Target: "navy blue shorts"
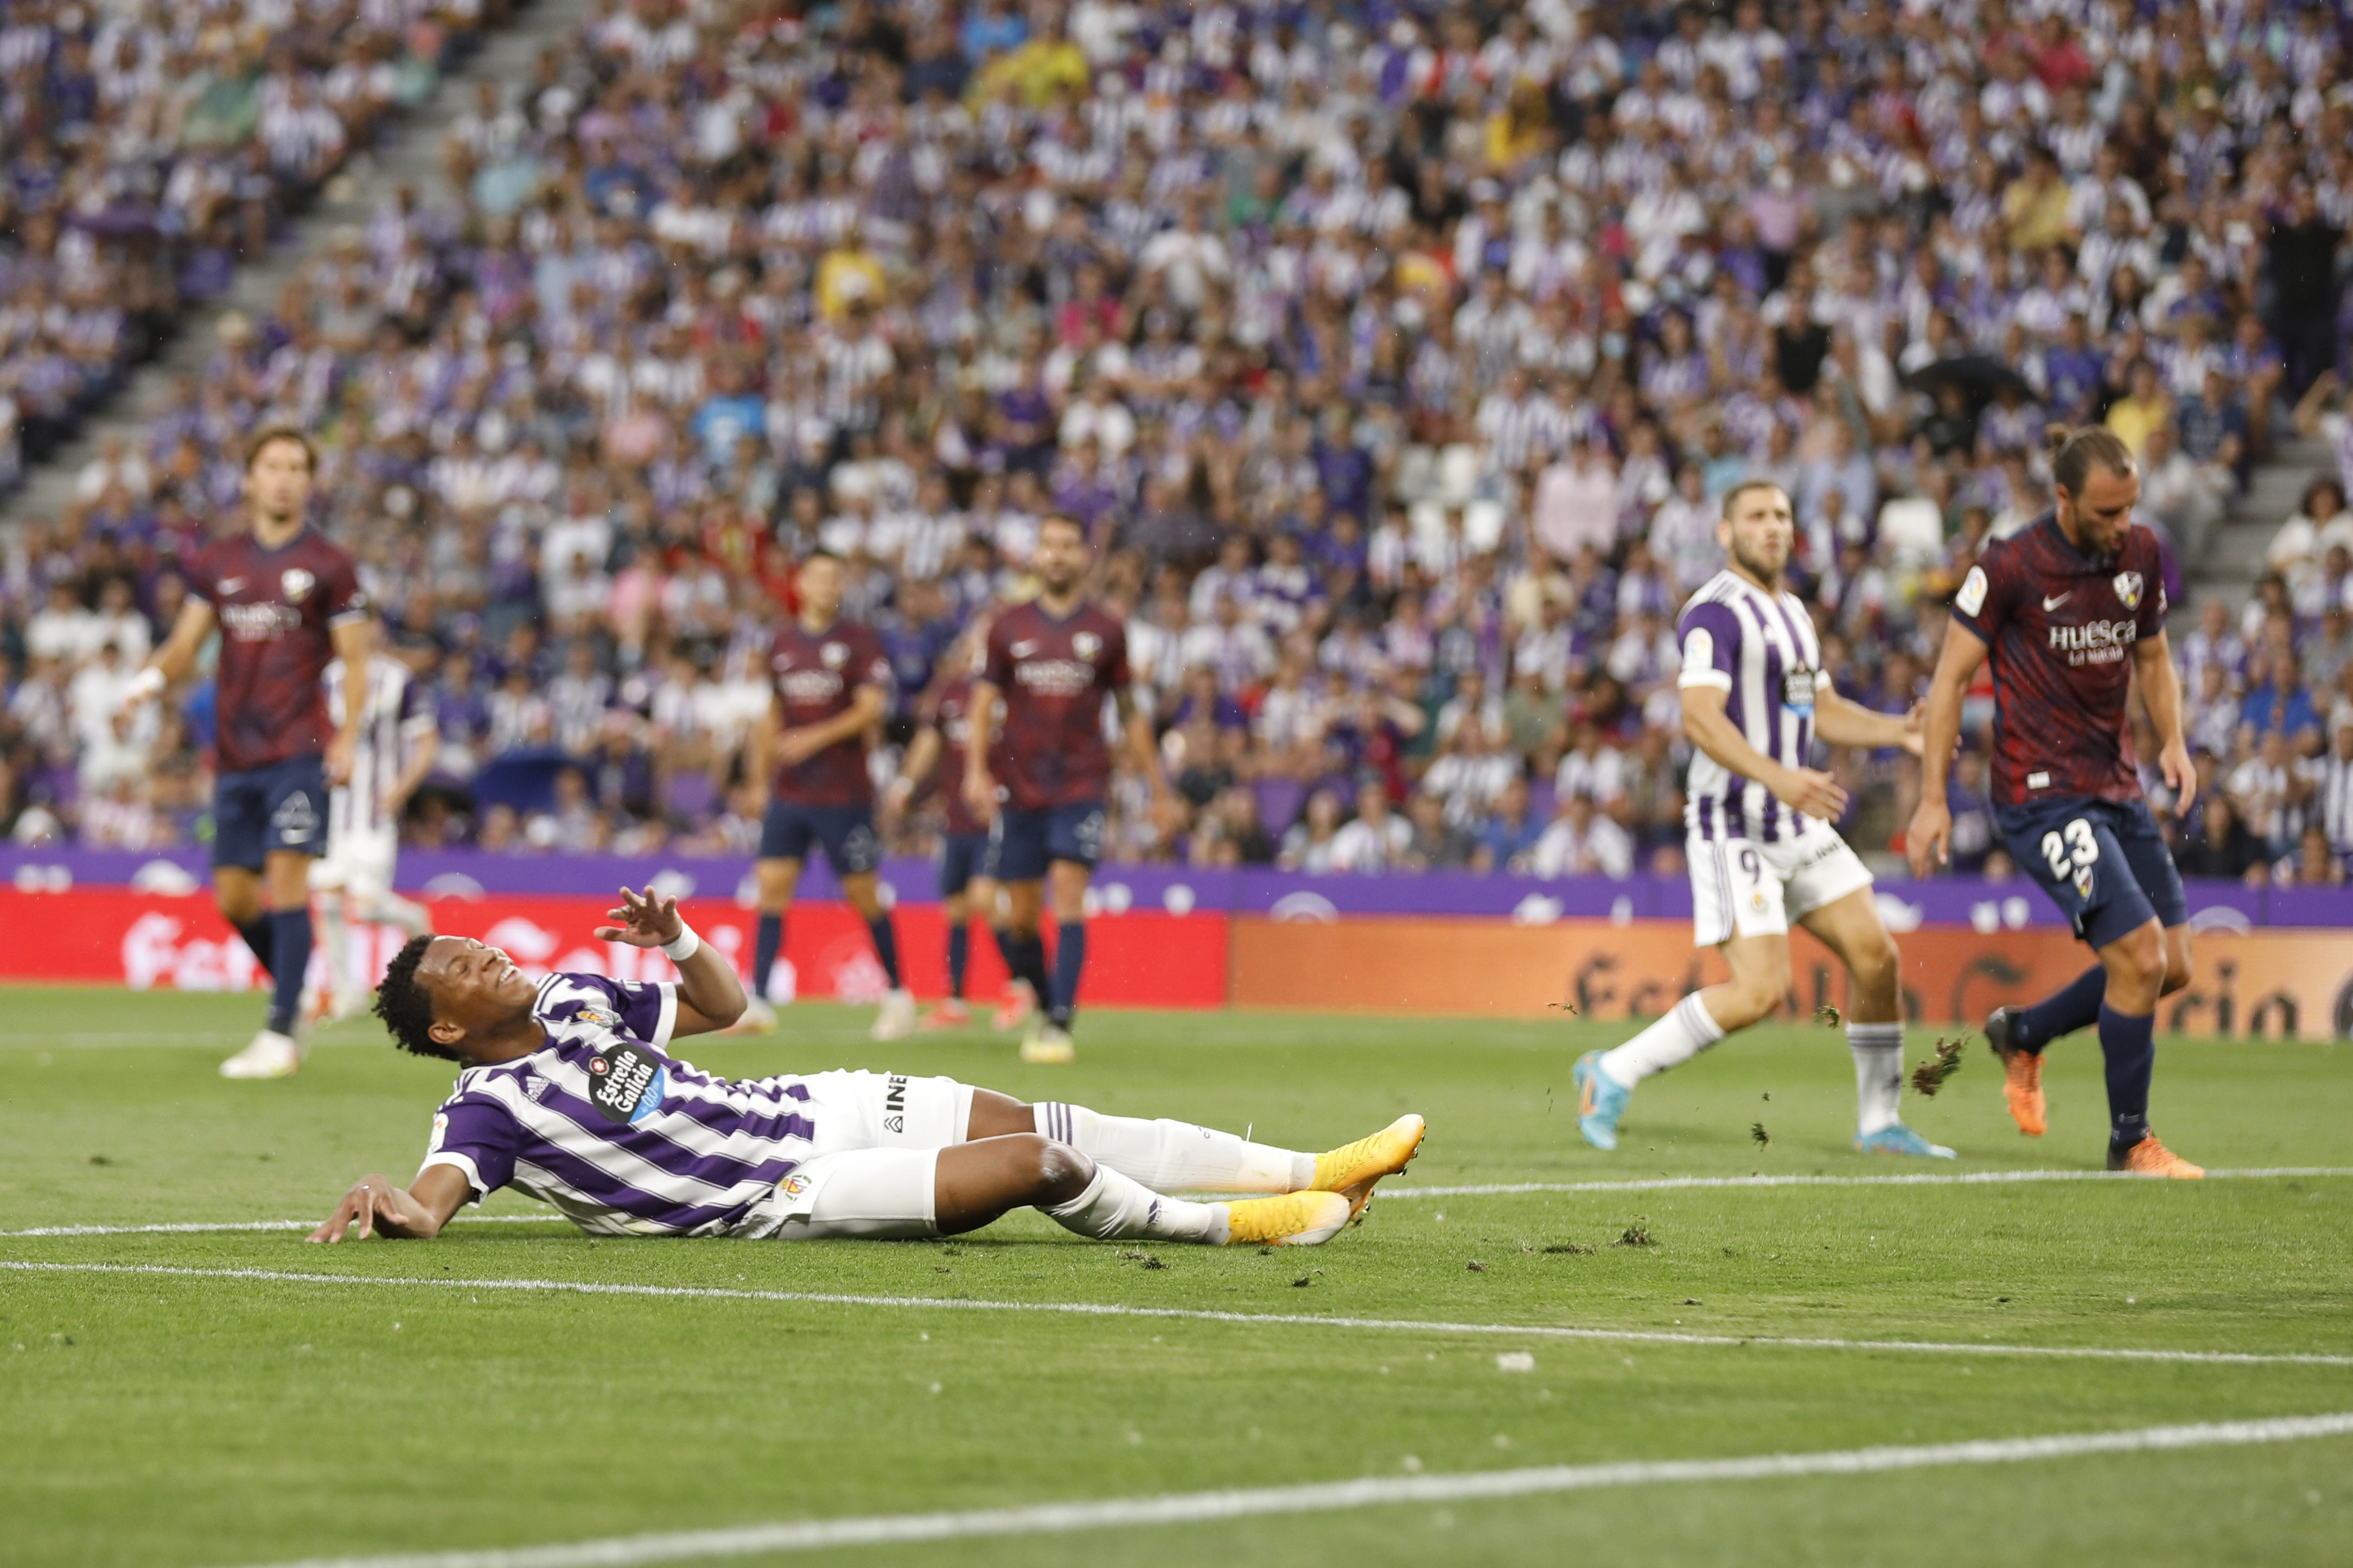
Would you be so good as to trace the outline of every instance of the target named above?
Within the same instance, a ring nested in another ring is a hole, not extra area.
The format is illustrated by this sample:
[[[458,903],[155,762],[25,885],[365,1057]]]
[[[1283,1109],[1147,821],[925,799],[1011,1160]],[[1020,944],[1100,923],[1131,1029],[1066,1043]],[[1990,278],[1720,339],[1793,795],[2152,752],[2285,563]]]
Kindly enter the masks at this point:
[[[837,878],[874,871],[881,860],[881,845],[873,828],[871,805],[807,805],[772,801],[764,816],[758,858],[806,861],[812,840],[821,846],[828,862]]]
[[[2069,918],[2077,936],[2097,950],[2155,919],[2166,929],[2182,925],[2188,920],[2185,892],[2172,857],[2145,802],[2111,802],[2091,797],[2072,797],[1995,808],[1995,817],[2014,859],[2038,881]]]
[[[323,754],[311,753],[256,769],[221,773],[216,780],[212,865],[261,870],[267,853],[283,850],[316,857],[325,854],[328,797]]]
[[[1104,806],[1099,801],[1029,810],[1006,805],[1000,809],[992,828],[984,874],[998,880],[1018,882],[1042,879],[1050,861],[1069,861],[1093,869],[1100,858],[1105,819]]]
[[[984,833],[972,834],[950,834],[945,836],[939,872],[938,891],[943,898],[952,898],[963,894],[976,877],[984,876],[990,835]]]

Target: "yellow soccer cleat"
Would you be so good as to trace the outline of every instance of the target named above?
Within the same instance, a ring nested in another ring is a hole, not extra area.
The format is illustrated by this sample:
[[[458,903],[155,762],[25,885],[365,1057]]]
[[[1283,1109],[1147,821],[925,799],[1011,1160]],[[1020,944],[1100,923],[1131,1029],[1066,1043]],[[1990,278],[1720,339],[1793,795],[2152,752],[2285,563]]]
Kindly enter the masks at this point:
[[[1227,1205],[1229,1231],[1226,1245],[1246,1244],[1310,1246],[1324,1243],[1345,1226],[1355,1211],[1348,1198],[1339,1194],[1311,1191],[1231,1202]]]
[[[1402,1172],[1415,1155],[1426,1134],[1426,1121],[1419,1114],[1407,1114],[1377,1132],[1316,1157],[1312,1192],[1340,1192]]]
[[[1075,1060],[1074,1043],[1067,1031],[1050,1023],[1037,1022],[1025,1039],[1019,1052],[1020,1061],[1029,1065],[1068,1065]]]

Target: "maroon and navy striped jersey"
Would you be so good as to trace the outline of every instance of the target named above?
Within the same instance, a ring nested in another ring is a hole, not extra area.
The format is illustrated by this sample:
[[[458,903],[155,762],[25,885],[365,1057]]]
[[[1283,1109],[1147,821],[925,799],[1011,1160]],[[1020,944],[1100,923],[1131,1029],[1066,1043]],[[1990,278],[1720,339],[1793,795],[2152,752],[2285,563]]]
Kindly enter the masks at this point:
[[[342,715],[329,713],[322,678],[333,656],[332,627],[366,617],[368,610],[351,556],[308,527],[276,549],[264,547],[248,531],[216,539],[198,553],[187,571],[189,593],[213,608],[221,634],[216,680],[217,767],[224,773],[248,771],[323,752]]]
[[[778,703],[780,731],[821,723],[849,710],[860,687],[875,686],[887,695],[892,689],[892,668],[877,636],[866,626],[840,620],[818,634],[808,633],[795,620],[777,632],[772,648],[771,675]],[[866,736],[853,733],[796,764],[777,763],[771,784],[776,800],[802,805],[852,805],[871,803],[874,790],[866,767]]]
[[[1995,752],[1991,785],[1997,806],[2068,797],[2132,800],[2141,796],[2126,711],[2137,644],[2163,631],[2167,606],[2158,540],[2146,527],[2132,526],[2115,557],[2094,558],[2077,551],[2047,511],[2021,532],[1989,546],[1955,595],[1953,617],[1987,644],[1995,692]]]
[[[1027,810],[1099,802],[1108,794],[1112,761],[1104,731],[1104,700],[1131,684],[1124,624],[1090,602],[1064,619],[1055,619],[1032,601],[1002,613],[990,627],[983,677],[1004,696],[1004,715],[989,757],[990,770],[1013,806]]]

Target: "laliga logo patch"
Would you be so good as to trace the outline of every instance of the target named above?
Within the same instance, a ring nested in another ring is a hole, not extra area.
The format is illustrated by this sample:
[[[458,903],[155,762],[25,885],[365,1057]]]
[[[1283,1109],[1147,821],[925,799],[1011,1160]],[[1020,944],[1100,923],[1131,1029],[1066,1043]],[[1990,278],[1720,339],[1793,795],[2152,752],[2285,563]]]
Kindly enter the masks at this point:
[[[1072,649],[1079,659],[1092,661],[1103,649],[1103,639],[1096,633],[1082,631],[1072,637]]]
[[[644,1121],[659,1110],[666,1082],[666,1071],[660,1061],[647,1052],[626,1043],[618,1043],[589,1058],[587,1065],[591,1104],[610,1122],[628,1124]]]
[[[315,576],[307,570],[300,568],[290,568],[281,574],[281,588],[287,603],[300,605],[307,596],[316,584]]]
[[[845,645],[838,642],[829,642],[822,646],[821,652],[822,662],[828,669],[839,669],[846,662],[849,652]]]
[[[2127,611],[2136,610],[2143,595],[2144,583],[2142,575],[2136,572],[2127,571],[2118,574],[2113,580],[2113,588],[2120,603]]]

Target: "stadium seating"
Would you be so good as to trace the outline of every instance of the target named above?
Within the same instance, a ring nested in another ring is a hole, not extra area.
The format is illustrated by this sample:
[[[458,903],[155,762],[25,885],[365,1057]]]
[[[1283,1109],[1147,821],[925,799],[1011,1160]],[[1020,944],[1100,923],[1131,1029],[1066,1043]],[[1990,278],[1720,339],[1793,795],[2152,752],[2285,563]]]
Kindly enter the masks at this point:
[[[1486,34],[1466,11],[1120,6],[822,8],[640,0],[610,7],[451,132],[446,198],[391,206],[319,256],[270,316],[236,329],[139,446],[93,463],[71,513],[31,521],[7,555],[0,817],[18,837],[155,845],[197,832],[206,721],[200,706],[116,734],[107,700],[135,659],[102,647],[158,634],[178,601],[173,564],[234,501],[241,436],[290,416],[323,437],[321,522],[361,554],[364,584],[438,712],[445,761],[410,816],[421,841],[556,846],[543,763],[578,768],[594,809],[574,825],[589,847],[744,847],[734,771],[793,556],[821,542],[852,558],[851,611],[884,629],[903,721],[963,623],[1021,587],[1038,517],[1060,509],[1094,531],[1189,818],[1172,837],[1126,781],[1108,840],[1115,857],[1390,871],[1458,865],[1571,876],[1675,868],[1682,841],[1673,609],[1715,567],[1715,500],[1740,476],[1777,477],[1799,508],[1801,575],[1842,690],[1894,711],[1921,692],[1948,594],[1979,548],[2046,506],[2045,425],[2105,420],[2144,455],[2146,521],[2187,559],[2290,425],[2333,419],[2353,129],[2341,26],[2328,7],[2166,11],[2166,36],[2136,6],[1509,6]],[[2338,498],[2245,611],[2192,601],[2174,622],[2193,725],[2229,812],[2180,825],[2186,865],[2250,879],[2329,879],[2353,847],[2353,559]],[[132,329],[78,323],[73,305],[167,313],[234,204],[150,247],[98,240],[107,143],[57,131],[16,155],[6,379],[28,431],[121,372]],[[261,127],[279,94],[343,103],[388,35],[356,19],[248,85],[264,111],[240,142],[153,164],[152,213],[225,163],[269,169],[269,205],[328,165],[280,156]],[[1883,848],[1920,785],[1896,756],[1838,755],[1858,845]],[[1398,824],[1327,851],[1369,778],[1398,806]],[[1981,773],[1953,784],[1964,867],[1987,860]],[[47,180],[79,192],[50,264],[28,194]],[[204,58],[235,45],[118,30],[93,42]]]

